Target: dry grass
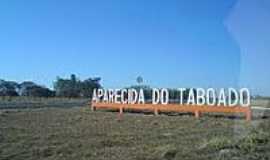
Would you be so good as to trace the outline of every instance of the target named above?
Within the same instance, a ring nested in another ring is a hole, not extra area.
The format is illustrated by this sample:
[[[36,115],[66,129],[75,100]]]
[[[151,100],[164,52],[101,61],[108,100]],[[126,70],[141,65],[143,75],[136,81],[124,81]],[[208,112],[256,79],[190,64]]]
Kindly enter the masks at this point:
[[[11,110],[0,110],[0,160],[9,159],[15,160],[24,159],[34,160],[41,159],[71,159],[116,160],[120,159],[127,160],[159,160],[163,159],[167,160],[180,159],[269,159],[270,139],[269,131],[270,127],[270,119],[257,119],[248,124],[242,119],[231,119],[225,116],[207,116],[197,119],[190,115],[172,116],[164,115],[156,116],[133,113],[126,113],[120,122],[117,118],[117,113],[101,111],[92,112],[88,107],[73,107],[71,108],[49,108],[33,109]]]

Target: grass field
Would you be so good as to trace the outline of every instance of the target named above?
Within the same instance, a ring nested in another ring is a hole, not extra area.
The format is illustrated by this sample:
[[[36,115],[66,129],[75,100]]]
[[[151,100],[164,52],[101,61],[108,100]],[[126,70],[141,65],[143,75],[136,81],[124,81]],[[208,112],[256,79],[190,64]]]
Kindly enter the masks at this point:
[[[31,102],[24,102],[25,106],[35,104],[35,107],[24,107],[24,109],[11,109],[8,102],[0,103],[6,105],[0,111],[0,160],[9,159],[13,160],[38,159],[71,159],[116,160],[120,159],[125,160],[149,160],[196,159],[244,159],[270,159],[270,119],[267,112],[258,114],[252,122],[247,123],[242,116],[239,118],[225,115],[205,115],[199,119],[195,119],[193,115],[185,114],[162,114],[158,116],[153,116],[152,114],[134,113],[125,113],[122,120],[118,120],[116,112],[100,111],[91,112],[85,100],[67,100],[63,101],[59,100],[42,100],[42,103]],[[23,102],[13,103],[9,104],[18,105]],[[69,107],[64,107],[70,102]],[[59,107],[53,107],[54,103]]]

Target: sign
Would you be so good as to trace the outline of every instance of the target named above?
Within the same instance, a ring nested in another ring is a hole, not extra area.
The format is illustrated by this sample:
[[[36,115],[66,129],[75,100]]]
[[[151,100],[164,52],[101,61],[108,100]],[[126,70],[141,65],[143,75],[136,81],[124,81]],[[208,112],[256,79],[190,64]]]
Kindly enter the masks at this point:
[[[238,90],[233,88],[227,88],[229,89],[222,88],[218,90],[211,88],[206,89],[200,88],[193,88],[189,89],[185,88],[181,88],[177,89],[177,95],[176,99],[177,103],[170,103],[171,101],[170,97],[171,97],[169,90],[164,88],[160,89],[155,88],[151,89],[151,97],[150,101],[145,99],[145,94],[143,89],[137,89],[131,88],[129,89],[95,89],[93,92],[92,105],[92,109],[101,108],[118,109],[122,115],[124,109],[145,110],[149,110],[153,111],[156,115],[160,112],[164,112],[168,111],[173,112],[190,112],[194,113],[196,117],[199,117],[201,113],[208,112],[236,113],[244,113],[247,120],[251,120],[250,97],[250,91],[246,88],[242,88]]]

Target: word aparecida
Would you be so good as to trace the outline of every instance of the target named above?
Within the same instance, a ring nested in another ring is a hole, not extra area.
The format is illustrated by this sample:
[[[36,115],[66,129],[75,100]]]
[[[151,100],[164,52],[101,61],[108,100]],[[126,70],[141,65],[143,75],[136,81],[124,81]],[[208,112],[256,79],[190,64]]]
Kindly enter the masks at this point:
[[[185,88],[178,88],[179,95],[180,95],[178,100],[180,105],[186,104],[187,105],[200,105],[198,106],[204,105],[215,106],[213,105],[222,106],[234,106],[239,105],[245,107],[250,106],[250,93],[248,88],[242,88],[238,90],[233,88],[227,88],[229,89],[222,88],[218,90],[211,88],[206,89],[200,88],[193,88],[189,89]],[[138,90],[132,88],[130,89],[94,89],[92,101],[95,102],[113,103],[126,104],[145,104],[145,96],[143,88]],[[151,94],[152,92],[152,104],[163,104],[165,105],[169,103],[169,90],[164,88],[162,89],[153,88]],[[184,92],[188,92],[187,98],[184,98]]]

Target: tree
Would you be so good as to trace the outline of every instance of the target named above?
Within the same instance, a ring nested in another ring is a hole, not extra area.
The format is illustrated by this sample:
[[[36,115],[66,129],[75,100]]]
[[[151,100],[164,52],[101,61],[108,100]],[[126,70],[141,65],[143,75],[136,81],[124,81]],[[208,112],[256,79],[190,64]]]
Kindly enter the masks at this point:
[[[136,81],[138,84],[142,84],[143,83],[143,79],[142,76],[138,76],[136,79]]]
[[[55,96],[55,95],[54,91],[51,90],[45,87],[38,85],[33,82],[29,81],[26,81],[22,83],[19,86],[19,94],[22,96],[39,97],[51,97]]]
[[[18,87],[18,84],[16,82],[10,81],[0,80],[0,96],[18,96],[18,93],[16,91]]]
[[[54,92],[47,88],[39,86],[31,86],[33,87],[28,87],[23,94],[23,96],[38,97],[52,97],[56,94]]]
[[[63,97],[91,97],[92,95],[93,90],[96,88],[101,88],[100,82],[101,78],[97,77],[98,78],[89,78],[83,81],[81,81],[75,76],[77,75],[72,74],[70,77],[70,79],[65,79],[58,77],[55,83],[54,84],[54,88],[56,92],[56,96]]]
[[[100,81],[102,79],[98,78],[92,78],[94,79],[89,78],[87,79],[82,82],[81,81],[79,85],[80,87],[80,95],[83,97],[92,97],[93,90],[96,88],[101,88]]]
[[[18,94],[21,96],[25,96],[28,94],[26,93],[28,88],[35,86],[38,86],[33,82],[29,81],[26,81],[22,82],[20,85],[19,83],[18,90]]]
[[[68,79],[57,78],[56,82],[54,83],[54,87],[56,94],[56,96],[63,97],[78,97],[79,94],[74,90],[74,85],[76,84],[72,84],[72,81]]]

